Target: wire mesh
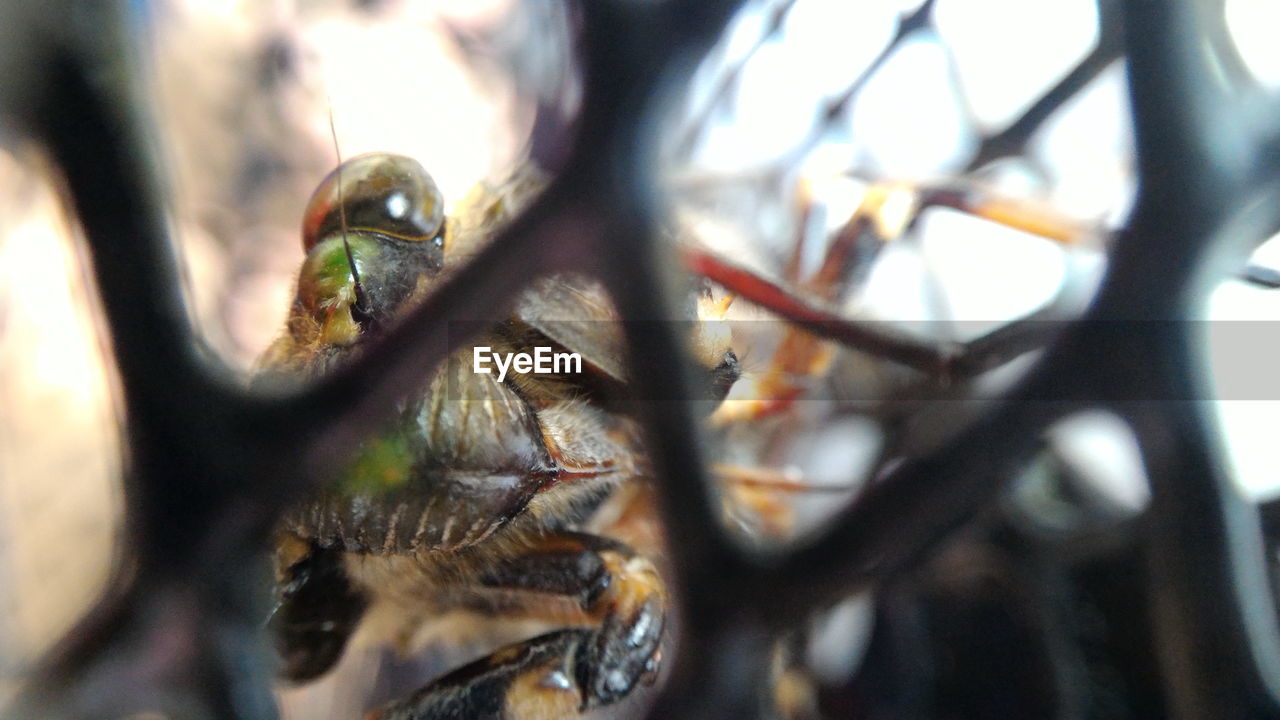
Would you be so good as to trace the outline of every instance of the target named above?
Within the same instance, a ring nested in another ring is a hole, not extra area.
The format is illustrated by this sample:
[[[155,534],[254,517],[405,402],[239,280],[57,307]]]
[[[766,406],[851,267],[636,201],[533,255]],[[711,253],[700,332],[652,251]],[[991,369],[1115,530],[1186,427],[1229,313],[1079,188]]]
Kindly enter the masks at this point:
[[[776,686],[775,649],[821,610],[873,588],[875,627],[859,673],[821,697],[830,715],[1259,717],[1275,715],[1280,659],[1267,536],[1259,509],[1232,482],[1206,389],[1202,308],[1215,284],[1241,270],[1249,251],[1276,230],[1274,99],[1254,82],[1227,33],[1222,4],[1099,1],[1097,45],[1013,121],[979,136],[955,174],[980,174],[1002,159],[1023,156],[1043,125],[1119,58],[1126,63],[1139,185],[1133,205],[1106,246],[1107,272],[1077,321],[1046,323],[1035,315],[965,343],[939,344],[887,334],[882,324],[860,322],[778,282],[709,253],[684,258],[695,270],[821,337],[922,371],[930,391],[1038,349],[1032,366],[975,418],[930,448],[882,458],[865,490],[824,529],[783,549],[746,547],[724,529],[693,416],[681,403],[641,404],[683,619],[672,670],[651,717],[741,717],[771,713],[760,689]],[[769,5],[760,39],[700,98],[687,99],[684,127],[669,132],[656,118],[726,31],[739,2],[590,2],[571,5],[581,98],[569,130],[554,121],[560,105],[542,106],[533,152],[558,169],[545,192],[403,324],[357,363],[291,396],[250,394],[206,353],[185,309],[150,151],[146,96],[139,84],[136,5],[12,6],[0,12],[9,40],[0,89],[6,115],[41,141],[57,165],[84,235],[113,350],[127,424],[126,540],[107,593],[40,668],[18,712],[71,717],[121,716],[157,709],[179,717],[272,717],[271,668],[258,627],[267,580],[254,562],[283,508],[344,459],[401,395],[462,340],[447,329],[470,308],[508,304],[529,277],[570,268],[603,279],[629,321],[679,317],[671,248],[661,236],[662,164],[693,156],[754,54],[783,26],[797,2]],[[1044,436],[1062,420],[1093,409],[1108,411],[1135,438],[1152,496],[1141,516],[1067,543],[1027,537],[1001,513],[1002,489],[1043,459]],[[937,27],[932,0],[903,12],[892,39],[825,106],[780,160],[748,178],[757,193],[791,200],[798,167],[844,126],[870,81],[906,43]],[[684,350],[672,323],[627,323],[634,367],[668,367]],[[688,397],[689,380],[679,367],[636,376],[637,393],[654,398]],[[947,207],[966,200],[945,184],[928,193],[927,202]],[[990,632],[1019,652],[992,650]]]

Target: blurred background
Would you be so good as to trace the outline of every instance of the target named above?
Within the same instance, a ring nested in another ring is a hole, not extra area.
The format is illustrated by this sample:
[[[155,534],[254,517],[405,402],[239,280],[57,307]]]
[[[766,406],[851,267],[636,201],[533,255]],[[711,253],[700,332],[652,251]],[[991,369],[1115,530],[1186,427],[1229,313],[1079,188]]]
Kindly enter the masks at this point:
[[[938,0],[918,25],[902,24],[923,6],[909,0],[749,1],[660,130],[664,184],[685,240],[728,257],[763,276],[801,285],[819,269],[831,240],[859,212],[888,225],[848,286],[823,298],[849,316],[899,325],[907,331],[947,342],[968,339],[1055,302],[1068,288],[1088,293],[1103,270],[1108,233],[1125,222],[1135,191],[1124,62],[1104,51],[1097,4],[1089,0]],[[343,158],[381,149],[417,157],[454,204],[478,181],[502,182],[549,115],[570,116],[577,98],[566,42],[573,21],[554,4],[530,1],[288,0],[264,2],[156,0],[145,4],[145,42],[156,138],[170,183],[172,220],[192,313],[211,351],[244,377],[282,326],[301,258],[300,217],[310,192],[336,162],[335,141]],[[119,527],[120,420],[84,260],[45,162],[31,147],[0,138],[0,366],[0,707],[33,661],[83,612],[105,579]],[[883,406],[867,409],[865,381],[891,399],[903,385],[855,354],[814,357],[793,374],[804,402],[769,413],[749,404],[776,369],[785,329],[759,309],[738,301],[729,310],[745,372],[737,397],[741,412],[716,418],[724,475],[763,469],[813,485],[836,484],[849,496],[875,471],[890,438]],[[1124,425],[1095,413],[1063,422],[1050,439],[1056,453],[1123,512],[1138,513],[1147,497],[1140,458]],[[1256,498],[1280,492],[1270,428],[1280,421],[1280,404],[1243,391],[1216,403],[1238,480]],[[377,651],[357,648],[336,677],[286,697],[298,717],[357,717],[378,674]],[[1267,88],[1280,88],[1280,57],[1267,30],[1280,24],[1280,6],[1268,0],[1229,0],[1225,11],[1232,40],[1253,76]],[[785,537],[802,532],[839,499],[761,496],[729,493],[729,514],[751,537]],[[1224,282],[1207,310],[1210,320],[1280,320],[1280,294],[1256,282]],[[867,603],[857,600],[832,616],[845,642],[812,653],[834,675],[850,669],[867,640]],[[957,187],[1024,208],[1021,222],[1002,222],[1003,214],[924,202],[938,188]],[[910,442],[928,443],[960,420],[951,411],[935,415]],[[1209,352],[1224,361],[1258,351],[1228,332]],[[994,141],[1040,110],[1047,111],[1008,153]],[[1251,259],[1257,268],[1280,267],[1280,243],[1272,242]],[[1043,511],[1049,503],[1030,482],[1010,493]],[[1048,105],[1042,101],[1071,77],[1074,85]]]

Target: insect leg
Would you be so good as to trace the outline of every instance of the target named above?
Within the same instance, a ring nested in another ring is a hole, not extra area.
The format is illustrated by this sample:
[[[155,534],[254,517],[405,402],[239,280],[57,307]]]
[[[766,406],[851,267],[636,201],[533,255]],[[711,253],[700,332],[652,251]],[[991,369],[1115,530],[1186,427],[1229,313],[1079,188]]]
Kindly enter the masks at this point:
[[[489,586],[549,592],[575,597],[583,609],[600,624],[590,644],[579,647],[575,665],[575,676],[583,696],[583,704],[588,707],[613,702],[630,692],[637,681],[654,670],[664,618],[665,593],[659,577],[651,562],[621,543],[598,536],[575,533],[563,533],[545,539],[536,551],[493,569],[482,581]]]
[[[281,596],[268,624],[276,648],[283,662],[279,675],[287,679],[298,681],[314,678],[331,668],[338,660],[367,606],[367,599],[354,587],[343,569],[340,552],[289,538],[281,547],[279,556],[282,569]]]
[[[505,648],[429,684],[413,696],[390,705],[370,715],[370,720],[409,720],[432,717],[562,718],[627,697],[639,682],[655,675],[665,615],[665,592],[653,564],[623,544],[597,536],[566,532],[545,537],[526,553],[489,569],[479,581],[489,588],[561,595],[575,600],[593,626],[559,630]]]

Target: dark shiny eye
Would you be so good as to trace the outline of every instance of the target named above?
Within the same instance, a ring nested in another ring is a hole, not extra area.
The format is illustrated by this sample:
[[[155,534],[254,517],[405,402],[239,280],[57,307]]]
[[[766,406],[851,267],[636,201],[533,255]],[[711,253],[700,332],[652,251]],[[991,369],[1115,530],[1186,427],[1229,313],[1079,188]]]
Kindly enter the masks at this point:
[[[322,329],[323,342],[340,345],[353,343],[364,333],[377,330],[391,320],[421,285],[444,267],[444,222],[442,194],[426,170],[413,159],[387,152],[353,157],[328,175],[312,195],[303,220],[303,244],[308,256],[298,279],[298,300]]]
[[[342,232],[344,219],[342,209],[345,205],[345,229],[350,234],[371,235],[409,243],[432,242],[438,245],[443,232],[444,219],[442,195],[432,178],[418,162],[408,157],[387,153],[374,153],[349,159],[327,176],[311,197],[304,216],[303,235],[304,249],[308,251],[325,238]]]

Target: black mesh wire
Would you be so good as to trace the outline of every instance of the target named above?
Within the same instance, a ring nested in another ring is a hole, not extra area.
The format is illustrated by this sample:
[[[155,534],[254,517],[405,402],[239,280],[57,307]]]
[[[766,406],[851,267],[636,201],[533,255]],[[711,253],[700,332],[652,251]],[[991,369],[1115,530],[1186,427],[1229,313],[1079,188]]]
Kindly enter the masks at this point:
[[[1201,397],[1208,378],[1196,318],[1211,288],[1241,268],[1249,250],[1277,230],[1275,100],[1252,82],[1227,34],[1221,3],[1100,0],[1098,45],[1005,129],[984,135],[957,176],[1022,153],[1039,128],[1117,57],[1127,63],[1139,182],[1134,208],[1107,247],[1108,274],[1081,318],[1049,336],[1010,332],[922,363],[931,372],[956,373],[966,359],[1050,344],[1021,379],[973,421],[934,448],[882,466],[874,482],[820,534],[784,551],[745,550],[722,528],[718,503],[708,490],[694,420],[680,403],[641,406],[661,498],[683,621],[674,668],[652,717],[741,717],[761,714],[776,641],[803,627],[812,613],[868,588],[877,590],[876,629],[857,677],[824,692],[823,704],[835,716],[1259,717],[1277,714],[1280,649],[1261,512],[1232,484],[1214,420],[1205,403],[1167,399]],[[560,168],[547,191],[405,323],[357,364],[289,398],[248,394],[201,351],[182,304],[158,186],[149,164],[147,104],[136,79],[133,4],[10,6],[0,12],[0,25],[11,39],[0,81],[5,114],[44,143],[62,174],[83,231],[109,330],[128,421],[127,542],[106,597],[46,661],[25,699],[39,716],[103,717],[159,708],[174,716],[257,718],[275,715],[257,602],[268,585],[253,562],[282,508],[350,451],[368,428],[456,342],[446,327],[467,308],[506,302],[534,274],[571,268],[603,278],[627,318],[676,317],[669,246],[659,240],[655,146],[678,155],[691,153],[717,102],[692,105],[687,128],[670,138],[653,137],[658,108],[720,36],[739,4],[713,1],[646,3],[601,0],[573,5],[583,98],[570,138],[551,152]],[[1078,546],[1031,542],[993,514],[993,499],[1038,456],[1044,432],[1060,419],[1095,407],[1119,416],[1137,439],[1152,493],[1149,509],[1114,542],[1104,536]],[[933,1],[904,14],[892,43],[815,117],[811,131],[766,179],[775,184],[842,119],[875,71],[910,34],[932,27]],[[850,319],[809,310],[790,319],[824,336],[895,360],[909,352]],[[628,325],[636,366],[662,366],[683,349],[671,325]],[[637,378],[640,393],[682,398],[687,380],[676,370]],[[731,94],[738,71],[731,68],[711,97]],[[765,29],[783,24],[792,3],[780,3]],[[1096,332],[1120,321],[1128,332]],[[989,570],[956,574],[966,563]]]

